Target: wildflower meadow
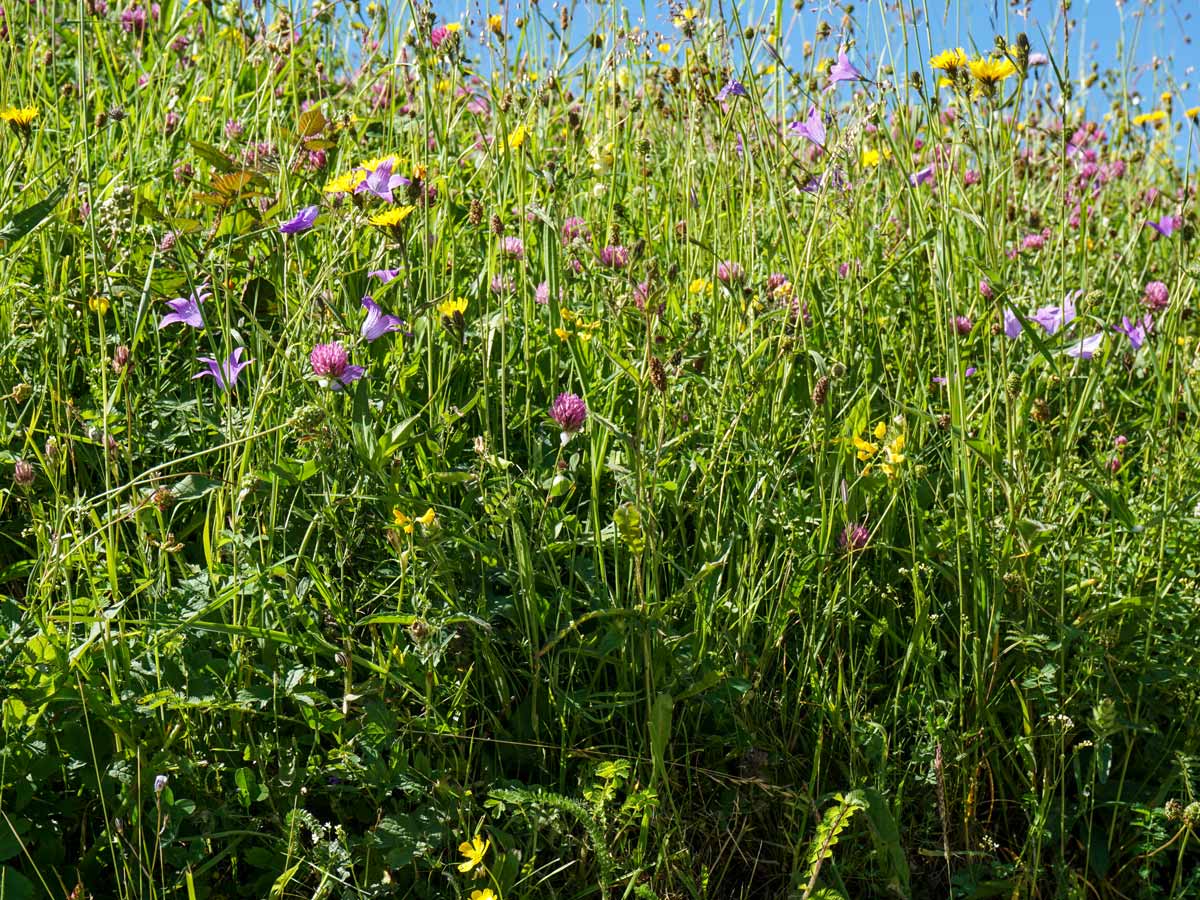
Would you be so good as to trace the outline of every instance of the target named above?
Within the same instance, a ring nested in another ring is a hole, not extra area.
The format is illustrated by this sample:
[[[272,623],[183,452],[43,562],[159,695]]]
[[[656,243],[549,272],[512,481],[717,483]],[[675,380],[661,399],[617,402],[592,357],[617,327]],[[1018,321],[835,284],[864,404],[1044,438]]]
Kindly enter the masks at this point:
[[[1200,96],[1187,65],[1187,2],[1102,3],[1121,31],[1083,39],[1097,2],[649,4],[513,0],[463,4],[182,0],[3,0],[0,28],[0,899],[315,898],[698,900],[733,898],[1200,898],[1200,333],[1195,169]]]

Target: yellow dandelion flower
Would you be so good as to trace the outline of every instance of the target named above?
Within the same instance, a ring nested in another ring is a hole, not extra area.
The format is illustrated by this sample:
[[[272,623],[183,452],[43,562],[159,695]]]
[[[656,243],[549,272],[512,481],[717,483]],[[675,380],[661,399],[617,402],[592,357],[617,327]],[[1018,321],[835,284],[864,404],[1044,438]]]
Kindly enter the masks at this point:
[[[412,205],[407,205],[390,209],[382,213],[372,216],[369,220],[371,224],[380,227],[394,228],[399,226],[415,211],[416,207]]]
[[[399,158],[394,154],[390,154],[385,156],[372,158],[360,163],[359,168],[372,172],[381,165],[390,162],[394,168],[400,162]]]
[[[932,69],[953,73],[968,66],[969,60],[963,48],[959,47],[952,50],[947,50],[931,58],[929,62]]]
[[[482,864],[485,855],[490,846],[490,839],[486,840],[477,835],[469,842],[463,842],[458,849],[465,859],[457,866],[459,873],[465,873]]]
[[[529,132],[523,123],[517,126],[509,135],[508,140],[508,146],[510,150],[517,150],[525,143]]]
[[[709,289],[710,283],[705,278],[696,278],[689,284],[688,293],[694,295],[704,293]]]
[[[105,316],[110,307],[109,301],[106,297],[100,296],[94,296],[89,299],[88,303],[89,309],[101,316]]]
[[[454,33],[461,31],[463,25],[459,22],[448,23],[445,27],[447,32]]]
[[[489,30],[497,35],[501,35],[503,31],[503,17],[499,14],[491,14],[488,18],[487,22]]]
[[[460,297],[455,300],[447,300],[437,306],[437,310],[440,315],[449,319],[453,319],[456,313],[460,315],[464,315],[468,305],[468,299]]]

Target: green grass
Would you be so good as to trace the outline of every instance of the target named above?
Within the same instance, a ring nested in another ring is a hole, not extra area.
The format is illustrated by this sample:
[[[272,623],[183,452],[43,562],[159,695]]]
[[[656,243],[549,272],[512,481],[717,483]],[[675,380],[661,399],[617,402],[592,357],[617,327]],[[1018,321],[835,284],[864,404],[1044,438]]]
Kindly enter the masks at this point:
[[[38,107],[36,119],[5,129],[0,177],[0,472],[0,897],[524,897],[1200,897],[1200,579],[1200,471],[1194,186],[1169,141],[1192,142],[1182,95],[1164,124],[1133,125],[1122,72],[1085,86],[1056,80],[1079,65],[1051,44],[1052,64],[1008,77],[993,98],[931,84],[914,31],[897,30],[868,52],[888,68],[824,93],[837,38],[820,36],[798,70],[767,70],[770,27],[705,10],[662,36],[622,32],[610,6],[592,40],[537,6],[507,11],[498,37],[474,21],[433,52],[427,9],[331,9],[312,20],[168,2],[141,33],[83,5],[7,5],[0,107]],[[395,193],[413,211],[391,230],[370,223],[389,203],[322,190],[337,176],[386,153],[412,182]],[[337,392],[314,377],[309,351],[336,339],[366,375]],[[1170,293],[1140,350],[1111,326],[1138,316],[1149,281]],[[1091,176],[1071,141],[1100,94],[1111,99]],[[167,303],[209,283],[203,330],[161,323]],[[358,336],[365,292],[407,325],[370,344]],[[564,391],[587,401],[586,426],[564,443],[548,410]],[[194,373],[238,347],[252,360],[230,392]],[[817,102],[830,132],[823,155],[785,126]],[[1029,316],[1078,289],[1077,318],[1053,335]],[[277,227],[311,204],[321,207],[313,230],[284,237]],[[947,160],[932,184],[909,182],[937,147]],[[460,843],[485,840],[481,864],[461,873]],[[1089,360],[1065,352],[1092,333],[1108,335]],[[1144,223],[1171,213],[1182,227],[1162,238]],[[591,233],[564,243],[563,223],[578,215]],[[604,265],[603,247],[625,246],[627,266]],[[1006,306],[1025,321],[1019,338],[1004,335]],[[523,241],[523,259],[507,258],[498,233]],[[732,74],[749,96],[714,99]],[[1056,124],[1056,100],[1069,89],[1068,125]],[[404,55],[360,45],[390,35]],[[1048,228],[1044,246],[1008,252]],[[399,267],[386,286],[367,273]]]

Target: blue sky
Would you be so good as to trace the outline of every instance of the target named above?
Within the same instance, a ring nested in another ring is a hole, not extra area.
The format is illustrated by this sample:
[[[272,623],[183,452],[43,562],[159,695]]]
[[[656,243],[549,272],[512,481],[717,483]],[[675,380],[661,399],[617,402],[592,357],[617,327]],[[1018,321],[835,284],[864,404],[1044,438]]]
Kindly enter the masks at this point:
[[[1160,91],[1169,88],[1181,90],[1180,106],[1200,105],[1200,92],[1194,87],[1191,36],[1197,29],[1197,19],[1188,8],[1200,6],[1195,0],[1072,0],[1069,73],[1075,80],[1087,74],[1094,60],[1104,71],[1105,67],[1127,68],[1130,73],[1129,91],[1142,94],[1142,108],[1152,108]],[[907,47],[911,66],[928,58],[931,43],[935,51],[950,46],[989,49],[998,32],[1012,40],[1020,30],[1027,32],[1034,50],[1048,50],[1060,61],[1063,56],[1063,17],[1060,3],[1053,0],[1025,0],[1025,15],[1015,11],[1008,0],[901,0],[906,8],[927,6],[930,21],[917,29],[918,40]],[[879,0],[855,2],[858,25],[854,62],[866,67],[895,54],[899,69],[904,49],[895,32],[900,14]],[[573,33],[585,33],[595,21],[611,21],[614,9],[627,11],[632,22],[674,36],[669,5],[661,0],[641,0],[624,4],[581,2],[574,5]],[[784,54],[790,63],[798,63],[803,42],[812,38],[818,23],[825,21],[837,28],[842,16],[841,4],[825,0],[804,0],[802,12],[795,12],[791,2],[779,3],[783,11]],[[489,12],[505,12],[508,19],[526,13],[528,0],[470,0],[435,0],[435,8],[442,20],[481,20]],[[690,4],[743,25],[767,23],[776,12],[776,0],[690,0]],[[557,20],[562,0],[540,0],[539,8],[545,17]],[[1102,99],[1092,96],[1088,104],[1094,108]]]

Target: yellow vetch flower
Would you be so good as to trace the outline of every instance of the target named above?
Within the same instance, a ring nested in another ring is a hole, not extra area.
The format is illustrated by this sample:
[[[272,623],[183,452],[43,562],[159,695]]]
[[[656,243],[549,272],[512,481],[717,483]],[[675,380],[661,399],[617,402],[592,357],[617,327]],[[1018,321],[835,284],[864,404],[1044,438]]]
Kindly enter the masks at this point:
[[[468,299],[460,297],[455,300],[447,300],[437,306],[437,310],[440,315],[449,319],[453,319],[456,313],[460,315],[464,315],[468,305]]]
[[[876,443],[869,442],[856,435],[853,437],[852,442],[857,451],[857,458],[861,461],[866,461],[879,452],[879,447]]]
[[[104,316],[108,311],[110,307],[109,301],[106,297],[100,296],[93,296],[88,300],[88,305],[91,310],[101,316]]]
[[[416,207],[412,205],[400,206],[370,217],[370,224],[380,227],[397,227],[405,221],[405,219],[415,211]]]
[[[405,533],[412,534],[414,530],[413,520],[402,512],[399,507],[393,508],[393,517],[395,525],[403,529]]]
[[[508,140],[508,146],[510,150],[514,150],[518,149],[525,143],[528,133],[526,126],[522,123],[517,126],[509,135]]]
[[[953,73],[969,65],[969,61],[964,49],[960,47],[952,50],[947,50],[930,58],[930,65],[932,69]]]
[[[436,515],[434,510],[431,506],[424,514],[416,518],[416,521],[420,523],[423,527],[428,527],[434,524],[436,520]]]
[[[465,873],[482,864],[485,855],[490,846],[490,839],[485,841],[477,834],[470,842],[463,842],[459,847],[459,852],[466,858],[457,866],[459,873]]]
[[[554,331],[557,336],[564,342],[569,340],[571,333],[567,330],[561,327],[556,327]]]
[[[325,193],[352,193],[357,186],[361,183],[363,177],[361,171],[356,170],[339,175],[322,188]]]
[[[1150,123],[1158,123],[1168,118],[1168,113],[1164,110],[1159,109],[1148,113],[1140,114],[1134,117],[1132,121],[1135,126]]]
[[[887,432],[887,428],[885,423],[882,421],[876,425],[873,431],[873,434],[876,439],[881,439],[885,437]]]

